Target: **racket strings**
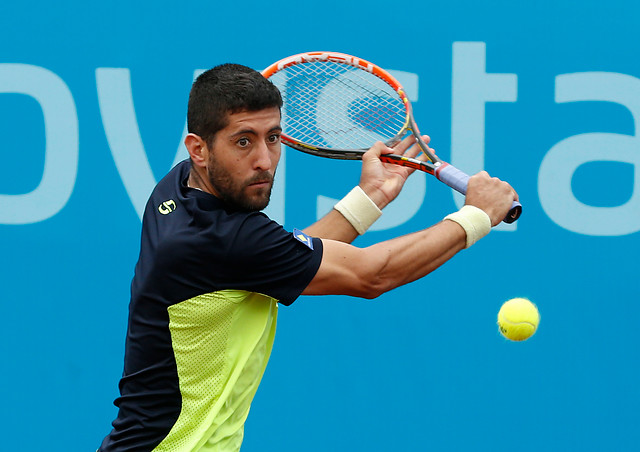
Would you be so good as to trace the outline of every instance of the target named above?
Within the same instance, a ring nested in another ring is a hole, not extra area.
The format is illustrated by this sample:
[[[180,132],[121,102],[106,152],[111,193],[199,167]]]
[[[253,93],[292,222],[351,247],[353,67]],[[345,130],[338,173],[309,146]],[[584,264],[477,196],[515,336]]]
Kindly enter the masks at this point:
[[[283,110],[283,123],[284,133],[294,140],[314,146],[338,149],[367,149],[376,141],[391,142],[403,131],[406,122],[407,112],[404,103],[395,90],[383,80],[366,71],[346,65],[332,62],[323,61],[292,65],[269,78],[281,91],[284,103]]]

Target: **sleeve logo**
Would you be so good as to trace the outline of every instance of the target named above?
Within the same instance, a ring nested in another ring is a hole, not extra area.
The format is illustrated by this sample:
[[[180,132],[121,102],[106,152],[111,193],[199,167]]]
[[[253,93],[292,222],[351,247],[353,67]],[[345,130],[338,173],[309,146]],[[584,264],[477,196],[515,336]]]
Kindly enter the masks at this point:
[[[303,232],[297,229],[293,229],[293,234],[294,238],[308,247],[312,250],[314,249],[313,247],[313,243],[312,238],[307,235]]]
[[[161,214],[166,215],[167,215],[172,212],[176,209],[176,205],[175,201],[170,199],[170,200],[165,201],[161,204],[158,206],[158,210]]]

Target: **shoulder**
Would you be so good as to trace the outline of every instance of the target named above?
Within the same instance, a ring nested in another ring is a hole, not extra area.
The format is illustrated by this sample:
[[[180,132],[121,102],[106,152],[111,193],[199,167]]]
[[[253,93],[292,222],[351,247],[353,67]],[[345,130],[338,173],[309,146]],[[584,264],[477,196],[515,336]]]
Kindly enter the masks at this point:
[[[290,235],[281,225],[271,219],[262,212],[227,212],[222,217],[220,222],[214,229],[216,234],[225,236],[229,245],[235,253],[246,254],[250,254],[263,249],[269,249],[288,239]]]

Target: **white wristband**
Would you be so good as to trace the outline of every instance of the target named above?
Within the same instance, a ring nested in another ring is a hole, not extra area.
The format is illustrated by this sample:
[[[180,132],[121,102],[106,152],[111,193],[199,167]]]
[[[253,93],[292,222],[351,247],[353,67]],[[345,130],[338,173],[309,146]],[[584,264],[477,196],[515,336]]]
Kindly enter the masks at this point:
[[[382,211],[378,207],[359,186],[356,186],[340,201],[333,208],[341,213],[360,235],[364,234],[369,227],[382,215]]]
[[[482,209],[469,205],[464,205],[459,211],[446,216],[444,219],[453,221],[459,224],[466,232],[466,248],[468,248],[480,239],[488,234],[491,229],[491,221],[489,216]]]

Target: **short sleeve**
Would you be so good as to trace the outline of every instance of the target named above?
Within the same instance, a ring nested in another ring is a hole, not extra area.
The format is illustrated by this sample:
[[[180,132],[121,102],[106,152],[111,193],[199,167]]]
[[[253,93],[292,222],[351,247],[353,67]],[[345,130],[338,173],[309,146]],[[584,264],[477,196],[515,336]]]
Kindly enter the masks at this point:
[[[233,222],[236,226],[228,236],[223,265],[214,265],[213,273],[221,289],[238,289],[261,293],[273,297],[283,304],[290,305],[303,291],[314,277],[321,263],[323,249],[321,239],[308,237],[299,231],[290,232],[260,212],[245,214],[243,221]]]

